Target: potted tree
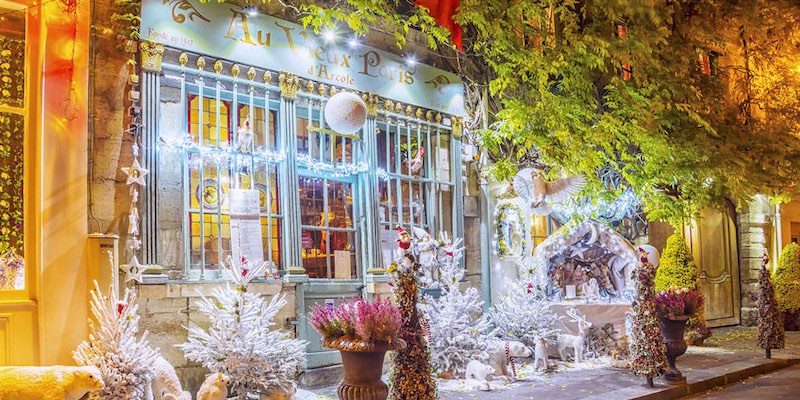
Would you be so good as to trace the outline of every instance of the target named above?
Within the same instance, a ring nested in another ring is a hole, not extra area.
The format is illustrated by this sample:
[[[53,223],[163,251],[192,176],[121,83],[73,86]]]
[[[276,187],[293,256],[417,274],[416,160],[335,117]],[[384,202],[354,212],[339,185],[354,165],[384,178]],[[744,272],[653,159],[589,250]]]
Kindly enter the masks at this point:
[[[688,347],[684,337],[687,321],[696,314],[703,303],[703,298],[699,291],[695,289],[671,287],[667,290],[659,292],[655,298],[656,312],[661,321],[661,329],[667,349],[666,353],[669,370],[664,376],[667,381],[674,382],[680,382],[685,379],[682,374],[676,367],[675,362],[677,357],[685,353]]]
[[[337,390],[340,400],[384,400],[388,395],[388,387],[381,379],[382,367],[386,351],[402,349],[407,345],[400,337],[402,322],[399,308],[390,302],[379,298],[372,302],[357,298],[343,302],[337,307],[328,307],[317,304],[311,311],[311,324],[322,336],[322,346],[340,351],[344,370],[344,378]]]
[[[660,260],[660,263],[656,271],[655,282],[655,288],[657,292],[667,290],[671,287],[694,289],[702,293],[701,283],[698,274],[698,269],[684,238],[679,234],[673,234],[668,239]],[[690,345],[702,345],[705,339],[711,336],[711,332],[706,325],[704,309],[702,304],[695,314],[688,320],[685,332],[685,338]]]

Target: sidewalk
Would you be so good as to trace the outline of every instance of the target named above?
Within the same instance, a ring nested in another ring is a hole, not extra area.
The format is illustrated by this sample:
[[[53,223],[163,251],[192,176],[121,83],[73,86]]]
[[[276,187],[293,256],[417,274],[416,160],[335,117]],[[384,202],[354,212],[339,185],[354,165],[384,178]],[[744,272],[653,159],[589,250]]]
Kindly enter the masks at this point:
[[[655,388],[646,388],[645,379],[632,375],[628,370],[608,367],[602,360],[590,360],[579,366],[559,363],[559,369],[553,372],[525,375],[521,373],[521,381],[494,385],[492,391],[478,391],[471,388],[467,381],[439,381],[440,397],[447,400],[502,399],[535,399],[584,400],[616,399],[659,400],[674,399],[691,394],[700,393],[720,386],[737,382],[747,378],[780,369],[800,362],[800,332],[787,332],[787,349],[773,351],[773,360],[764,359],[764,352],[755,346],[755,328],[734,327],[717,329],[704,347],[690,347],[686,354],[678,358],[677,365],[687,378],[687,386],[670,386],[657,379]],[[316,394],[336,398],[334,387],[311,389]],[[522,365],[517,368],[523,372],[526,366]]]

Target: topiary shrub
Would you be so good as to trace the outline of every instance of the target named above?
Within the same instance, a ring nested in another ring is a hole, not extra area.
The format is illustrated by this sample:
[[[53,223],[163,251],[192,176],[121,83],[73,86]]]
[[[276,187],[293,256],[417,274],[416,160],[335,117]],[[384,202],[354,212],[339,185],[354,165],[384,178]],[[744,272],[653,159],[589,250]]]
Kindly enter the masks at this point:
[[[668,238],[665,248],[661,255],[659,266],[656,272],[655,282],[655,289],[657,293],[663,290],[666,291],[671,287],[695,289],[702,293],[697,267],[683,237],[679,234],[674,234]],[[695,315],[687,322],[686,338],[694,344],[699,344],[712,334],[706,326],[704,311],[704,306],[701,306]]]
[[[800,245],[793,243],[786,246],[783,250],[778,261],[778,265],[774,275],[775,294],[780,308],[784,313],[784,318],[787,330],[797,330],[793,325],[797,325],[795,320],[800,312]]]

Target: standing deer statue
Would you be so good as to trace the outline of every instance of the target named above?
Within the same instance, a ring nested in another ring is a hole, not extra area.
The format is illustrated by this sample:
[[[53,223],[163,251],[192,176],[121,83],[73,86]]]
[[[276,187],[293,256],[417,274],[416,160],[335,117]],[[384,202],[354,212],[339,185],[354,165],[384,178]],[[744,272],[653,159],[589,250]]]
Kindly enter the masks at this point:
[[[571,320],[577,323],[578,329],[578,335],[560,334],[557,336],[558,352],[561,360],[566,362],[566,349],[571,347],[574,351],[575,363],[580,363],[582,359],[586,343],[585,332],[593,325],[587,321],[585,315],[581,316],[575,308],[570,308],[567,313]]]

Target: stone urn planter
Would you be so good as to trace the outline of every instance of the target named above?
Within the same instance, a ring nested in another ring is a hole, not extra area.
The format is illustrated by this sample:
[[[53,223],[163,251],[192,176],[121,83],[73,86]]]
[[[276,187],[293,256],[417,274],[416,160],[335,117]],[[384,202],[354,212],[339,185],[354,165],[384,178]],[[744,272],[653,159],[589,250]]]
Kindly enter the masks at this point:
[[[385,400],[388,395],[388,387],[381,379],[383,364],[386,352],[390,350],[398,350],[406,347],[406,343],[401,339],[396,339],[390,343],[374,343],[355,340],[335,339],[322,339],[322,346],[340,351],[344,373],[344,378],[337,389],[339,400]]]
[[[664,317],[660,317],[662,334],[666,347],[666,355],[669,367],[669,371],[664,374],[664,379],[670,383],[675,384],[683,383],[686,379],[683,375],[677,368],[675,364],[676,358],[684,354],[688,347],[684,335],[687,321],[690,316],[683,316],[676,319],[669,319]]]

